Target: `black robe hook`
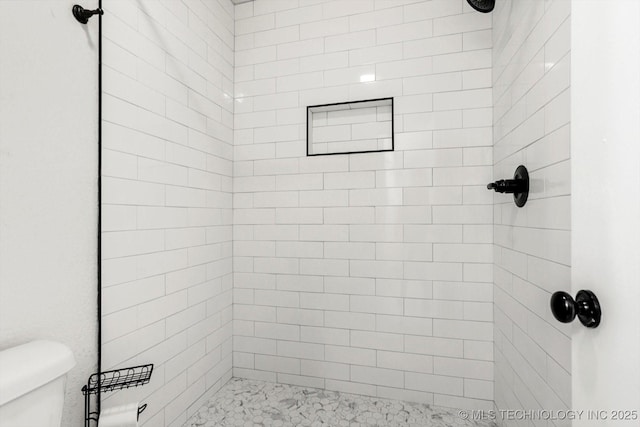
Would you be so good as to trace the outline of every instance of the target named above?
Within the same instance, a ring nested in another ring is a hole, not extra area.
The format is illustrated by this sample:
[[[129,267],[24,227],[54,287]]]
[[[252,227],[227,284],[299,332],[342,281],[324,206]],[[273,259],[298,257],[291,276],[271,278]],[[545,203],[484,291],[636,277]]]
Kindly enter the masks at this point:
[[[87,24],[90,17],[97,14],[102,15],[104,14],[103,10],[99,8],[94,10],[90,10],[84,9],[82,6],[75,4],[72,9],[72,12],[74,16],[79,22],[83,24]]]

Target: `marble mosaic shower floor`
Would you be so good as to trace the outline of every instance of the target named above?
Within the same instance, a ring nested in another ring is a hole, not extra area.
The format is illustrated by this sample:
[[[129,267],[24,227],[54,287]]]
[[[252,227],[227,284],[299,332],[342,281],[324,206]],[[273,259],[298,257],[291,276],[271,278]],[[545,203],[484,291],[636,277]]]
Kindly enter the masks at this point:
[[[467,421],[457,416],[457,410],[426,405],[351,394],[243,379],[233,378],[186,423],[183,427],[244,426],[248,427],[263,426],[280,426],[284,427],[303,426],[357,427],[361,426],[462,427],[493,427],[494,423]]]

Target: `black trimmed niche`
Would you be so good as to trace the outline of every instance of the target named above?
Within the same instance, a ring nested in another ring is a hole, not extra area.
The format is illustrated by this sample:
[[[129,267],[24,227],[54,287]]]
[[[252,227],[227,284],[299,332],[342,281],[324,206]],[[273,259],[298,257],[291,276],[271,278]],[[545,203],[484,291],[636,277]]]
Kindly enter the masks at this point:
[[[307,106],[307,156],[331,155],[394,151],[394,116],[393,97],[386,98]]]

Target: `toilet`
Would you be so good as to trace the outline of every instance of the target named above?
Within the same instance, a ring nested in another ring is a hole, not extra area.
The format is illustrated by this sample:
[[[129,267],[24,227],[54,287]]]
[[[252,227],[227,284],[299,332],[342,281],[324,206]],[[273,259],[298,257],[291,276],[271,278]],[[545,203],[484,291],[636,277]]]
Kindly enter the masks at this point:
[[[70,348],[60,343],[43,340],[39,340],[0,351],[0,427],[60,427],[64,399],[66,375],[75,365],[75,360]]]

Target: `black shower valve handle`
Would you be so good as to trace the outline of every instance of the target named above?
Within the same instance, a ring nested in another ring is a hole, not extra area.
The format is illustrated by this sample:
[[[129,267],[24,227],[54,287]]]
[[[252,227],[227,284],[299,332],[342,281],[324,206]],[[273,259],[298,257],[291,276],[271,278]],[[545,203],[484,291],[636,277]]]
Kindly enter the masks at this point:
[[[492,189],[500,193],[519,193],[525,191],[525,184],[522,180],[516,179],[510,179],[504,180],[504,179],[493,182],[487,185],[487,189],[491,190]]]
[[[529,188],[529,175],[525,165],[521,165],[516,168],[513,179],[504,179],[496,181],[487,185],[487,189],[500,193],[508,193],[513,194],[514,201],[517,207],[522,207],[525,205],[528,198]]]

